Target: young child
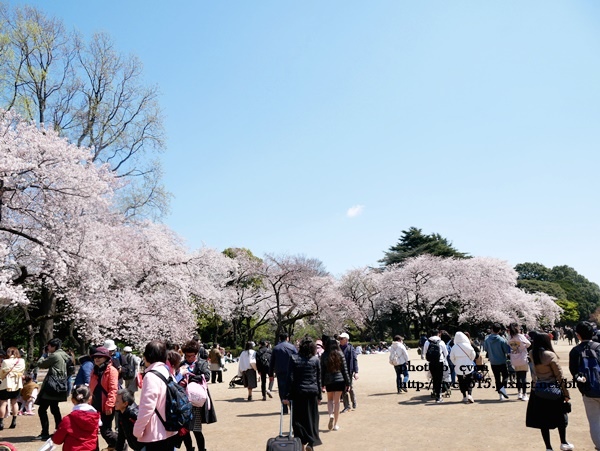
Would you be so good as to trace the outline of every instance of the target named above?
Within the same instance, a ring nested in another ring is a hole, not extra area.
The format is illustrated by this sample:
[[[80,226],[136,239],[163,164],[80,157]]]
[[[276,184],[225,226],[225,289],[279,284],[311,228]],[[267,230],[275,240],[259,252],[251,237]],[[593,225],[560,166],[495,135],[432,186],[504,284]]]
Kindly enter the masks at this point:
[[[94,451],[97,449],[98,435],[98,430],[100,419],[100,413],[93,407],[89,403],[91,399],[91,390],[86,386],[80,386],[72,390],[71,400],[74,405],[72,412],[63,418],[57,430],[52,437],[53,444],[63,444],[63,451]]]
[[[24,378],[24,384],[21,390],[20,395],[22,402],[21,408],[19,414],[22,415],[34,415],[33,409],[34,403],[37,397],[39,389],[39,385],[34,381],[31,375],[27,374]]]

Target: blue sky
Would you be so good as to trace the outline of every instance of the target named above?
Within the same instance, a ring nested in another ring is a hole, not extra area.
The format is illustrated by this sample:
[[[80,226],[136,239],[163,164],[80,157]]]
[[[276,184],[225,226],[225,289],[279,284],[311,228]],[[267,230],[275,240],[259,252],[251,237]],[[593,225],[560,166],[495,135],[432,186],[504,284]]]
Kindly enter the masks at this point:
[[[31,3],[84,32],[108,31],[121,51],[136,53],[144,63],[146,82],[159,85],[166,120],[167,148],[163,156],[166,188],[174,195],[167,223],[187,240],[191,247],[247,247],[259,256],[265,253],[300,253],[320,259],[335,276],[351,268],[376,264],[388,247],[396,243],[403,230],[413,226],[448,237],[460,251],[508,260],[512,265],[533,260],[549,266],[568,264],[591,280],[600,283],[598,226],[598,145],[600,130],[600,6],[597,2],[519,1],[488,2],[474,1],[303,1],[154,2],[133,0],[93,2],[48,0]],[[348,209],[358,206],[355,216],[347,216]]]

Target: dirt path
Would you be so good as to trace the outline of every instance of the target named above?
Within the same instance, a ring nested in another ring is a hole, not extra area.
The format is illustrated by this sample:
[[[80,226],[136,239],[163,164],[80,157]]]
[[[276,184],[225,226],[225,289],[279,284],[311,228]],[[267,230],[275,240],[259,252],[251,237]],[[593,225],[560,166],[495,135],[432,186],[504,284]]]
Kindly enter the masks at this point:
[[[448,450],[543,450],[544,446],[539,430],[525,428],[526,402],[518,401],[515,389],[509,389],[510,401],[499,402],[493,388],[474,389],[475,404],[462,404],[462,395],[456,390],[441,404],[432,403],[428,391],[410,389],[408,394],[398,395],[395,389],[395,374],[386,354],[359,355],[360,379],[355,383],[358,405],[356,410],[340,415],[340,431],[327,432],[327,411],[325,403],[320,406],[322,450],[368,451],[425,450],[441,449]],[[237,365],[229,365],[222,384],[211,385],[210,389],[217,411],[218,423],[205,426],[204,432],[208,451],[230,451],[240,449],[247,451],[264,451],[268,438],[277,435],[279,424],[279,404],[276,399],[261,402],[260,390],[256,391],[252,402],[246,401],[246,390],[241,387],[230,389],[227,384],[237,370]],[[568,439],[579,450],[593,450],[584,409],[579,392],[575,388],[572,392],[573,413],[569,415]],[[41,444],[30,440],[40,432],[38,417],[19,417],[17,429],[0,431],[0,440],[15,443],[19,451],[37,451]],[[563,369],[567,373],[569,346],[562,342],[557,347]],[[426,382],[425,372],[411,372],[411,380]],[[424,364],[414,349],[410,353],[413,365]],[[553,449],[558,449],[560,444],[557,431],[552,431]],[[66,414],[70,410],[67,403],[62,403],[63,410]]]

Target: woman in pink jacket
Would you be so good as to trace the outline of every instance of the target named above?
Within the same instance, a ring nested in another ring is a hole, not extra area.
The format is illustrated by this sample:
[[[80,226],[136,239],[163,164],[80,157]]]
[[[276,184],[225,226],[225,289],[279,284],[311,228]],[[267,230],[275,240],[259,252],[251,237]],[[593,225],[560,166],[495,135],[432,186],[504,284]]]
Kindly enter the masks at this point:
[[[150,371],[157,371],[168,379],[169,371],[166,365],[167,353],[165,343],[155,340],[147,344],[144,353],[144,358],[146,369],[141,392],[138,416],[133,431],[139,442],[145,444],[146,451],[171,451],[178,443],[178,437],[177,432],[166,430],[156,411],[165,419],[165,410],[167,386],[162,379]]]

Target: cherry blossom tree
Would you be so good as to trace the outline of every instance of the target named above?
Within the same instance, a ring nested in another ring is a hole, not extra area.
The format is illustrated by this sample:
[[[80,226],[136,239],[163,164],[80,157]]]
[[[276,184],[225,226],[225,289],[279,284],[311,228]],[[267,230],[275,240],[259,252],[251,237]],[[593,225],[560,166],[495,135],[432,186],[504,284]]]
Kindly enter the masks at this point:
[[[477,257],[469,259],[456,259],[424,255],[406,260],[403,264],[390,266],[384,273],[382,280],[382,293],[390,306],[396,306],[416,320],[419,328],[425,330],[445,320],[461,324],[469,323],[498,322],[505,324],[514,321],[533,327],[543,324],[552,324],[559,319],[561,310],[551,297],[540,293],[528,294],[516,287],[517,273],[505,262],[497,259]]]
[[[351,303],[360,314],[351,319],[360,332],[375,337],[377,324],[381,321],[382,313],[384,309],[382,304],[381,287],[382,271],[366,267],[349,270],[341,277],[339,284],[340,295],[348,302]]]

